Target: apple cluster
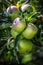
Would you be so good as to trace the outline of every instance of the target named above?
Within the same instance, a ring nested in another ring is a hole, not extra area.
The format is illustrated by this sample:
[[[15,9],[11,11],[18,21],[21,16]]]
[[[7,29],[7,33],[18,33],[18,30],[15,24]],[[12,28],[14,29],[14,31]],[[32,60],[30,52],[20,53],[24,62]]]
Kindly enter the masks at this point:
[[[37,34],[38,31],[38,28],[36,27],[36,25],[33,24],[34,23],[28,22],[28,23],[26,22],[26,20],[24,20],[19,17],[19,8],[15,6],[14,5],[10,6],[7,9],[8,16],[11,16],[11,18],[13,19],[12,27],[11,27],[11,34],[13,38],[16,39],[19,34],[22,34],[20,35],[20,40],[18,40],[18,44],[17,44],[17,47],[19,54],[23,55],[23,57],[21,61],[22,63],[27,63],[27,62],[32,60],[32,53],[31,52],[33,48],[33,42],[31,41],[35,36]],[[29,7],[31,6],[27,4],[25,4],[21,6],[21,10],[23,13],[25,11],[28,10]],[[27,24],[26,23],[27,23]]]

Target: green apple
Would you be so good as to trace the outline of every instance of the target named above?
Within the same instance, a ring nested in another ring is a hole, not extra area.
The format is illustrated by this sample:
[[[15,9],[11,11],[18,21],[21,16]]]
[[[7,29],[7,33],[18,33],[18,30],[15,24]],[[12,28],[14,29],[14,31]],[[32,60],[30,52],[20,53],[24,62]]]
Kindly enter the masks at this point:
[[[16,39],[17,35],[19,35],[19,33],[14,30],[14,28],[11,29],[11,34],[14,39]],[[24,38],[22,34],[21,33],[20,37],[22,40]]]
[[[11,54],[11,51],[7,51],[9,52],[5,52],[4,57],[5,58],[3,58],[5,62],[7,62],[12,61],[13,57]]]
[[[38,31],[38,28],[34,25],[35,24],[29,23],[27,27],[22,34],[23,34],[23,36],[27,39],[31,39],[35,36]]]
[[[32,53],[28,53],[30,54],[25,54],[22,59],[21,62],[22,63],[24,64],[31,61],[32,59]]]
[[[22,54],[27,53],[25,52],[30,52],[31,51],[33,47],[33,43],[31,41],[24,39],[22,39],[18,41],[18,46],[17,44],[18,50],[18,52]]]
[[[12,26],[16,32],[20,33],[25,29],[26,25],[27,24],[23,21],[19,19],[21,18],[17,17],[13,22]]]
[[[28,9],[30,5],[29,4],[25,4],[21,6],[21,11],[23,12],[27,10],[28,10]]]
[[[15,40],[11,38],[12,39],[8,39],[7,45],[7,49],[10,50],[14,49]]]
[[[19,33],[23,31],[26,26],[25,22],[21,22],[16,26],[14,27],[15,31],[17,31]]]
[[[14,39],[16,39],[16,38],[19,33],[17,33],[14,29],[13,27],[11,30],[11,34]]]
[[[8,16],[9,16],[14,20],[17,16],[18,18],[19,10],[16,6],[12,5],[13,6],[9,6],[6,11],[7,11]]]

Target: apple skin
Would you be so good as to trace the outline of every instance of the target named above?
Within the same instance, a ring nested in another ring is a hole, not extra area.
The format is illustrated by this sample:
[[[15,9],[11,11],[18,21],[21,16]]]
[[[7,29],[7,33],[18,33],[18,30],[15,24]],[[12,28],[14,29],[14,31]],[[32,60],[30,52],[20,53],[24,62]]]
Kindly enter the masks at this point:
[[[18,17],[13,21],[12,28],[14,28],[15,31],[19,33],[20,33],[24,30],[26,26],[26,22],[25,22],[19,19],[21,18]]]
[[[32,53],[28,53],[30,54],[25,54],[22,59],[21,63],[25,64],[26,63],[31,61],[32,59]]]
[[[14,29],[13,27],[11,30],[11,34],[14,39],[16,39],[17,35],[19,35],[19,33],[17,33]],[[20,37],[22,40],[24,38],[22,34],[21,33]]]
[[[18,52],[21,54],[25,54],[26,52],[30,52],[31,51],[33,47],[33,43],[32,42],[25,39],[22,39],[18,41],[18,46],[17,44],[18,50]]]
[[[26,26],[25,22],[21,22],[16,26],[14,27],[15,31],[18,31],[16,32],[21,33],[24,29]]]
[[[37,34],[38,30],[38,29],[34,24],[30,23],[29,23],[27,27],[22,34],[23,34],[23,36],[27,39],[31,39]]]
[[[10,6],[6,9],[7,15],[11,17],[13,21],[17,16],[18,18],[19,10],[16,6],[12,5],[13,6]]]
[[[16,38],[19,33],[17,33],[14,29],[13,27],[11,30],[11,34],[14,39],[16,39]]]
[[[28,9],[30,5],[29,4],[25,4],[21,6],[21,11],[23,12]]]
[[[6,62],[9,62],[9,60],[12,61],[13,57],[14,56],[12,56],[10,51],[6,52],[3,53],[5,53],[4,56],[3,60]]]

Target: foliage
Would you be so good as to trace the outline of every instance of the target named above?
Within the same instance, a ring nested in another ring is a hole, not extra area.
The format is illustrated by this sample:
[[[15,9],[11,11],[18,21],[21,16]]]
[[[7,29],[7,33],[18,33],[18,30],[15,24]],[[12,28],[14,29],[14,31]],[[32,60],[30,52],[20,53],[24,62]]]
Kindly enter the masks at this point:
[[[27,3],[35,7],[34,8],[35,8],[35,12],[32,12],[31,8],[29,10],[31,11],[25,11],[25,12],[21,12],[20,8],[19,8],[19,14],[18,17],[20,17],[23,21],[26,21],[26,26],[30,22],[34,24],[38,27],[38,32],[37,35],[31,40],[33,43],[34,46],[33,46],[32,54],[33,54],[33,59],[32,59],[33,60],[27,63],[26,65],[30,64],[29,65],[41,65],[42,64],[42,60],[43,60],[43,15],[42,14],[43,14],[43,8],[42,7],[43,4],[41,4],[43,1],[42,0],[41,1],[39,0],[38,2],[37,0],[28,0],[26,1],[26,0],[0,0],[0,62],[17,63],[17,64],[20,64],[21,63],[21,58],[22,56],[18,53],[18,50],[16,50],[17,44],[19,39],[20,40],[21,39],[21,34],[23,31],[20,34],[17,35],[17,38],[15,39],[12,37],[12,35],[11,35],[11,26],[12,26],[12,22],[13,21],[11,17],[7,15],[6,10],[10,5],[16,5],[19,2],[20,7],[22,6],[22,4]],[[5,56],[8,56],[5,58]],[[4,59],[6,60],[4,61]],[[42,9],[40,10],[40,9]],[[28,22],[28,21],[30,21]],[[41,14],[42,13],[42,14]],[[41,15],[42,15],[42,16]]]

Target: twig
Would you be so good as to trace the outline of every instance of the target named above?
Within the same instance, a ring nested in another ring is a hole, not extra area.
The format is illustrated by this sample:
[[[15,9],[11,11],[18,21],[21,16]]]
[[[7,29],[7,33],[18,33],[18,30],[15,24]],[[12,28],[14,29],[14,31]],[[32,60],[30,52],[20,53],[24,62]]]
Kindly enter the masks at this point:
[[[0,57],[4,49],[7,44],[8,43],[4,44],[4,45],[0,51]]]
[[[19,64],[19,60],[17,55],[16,50],[13,50],[14,56],[16,56],[17,63]]]

